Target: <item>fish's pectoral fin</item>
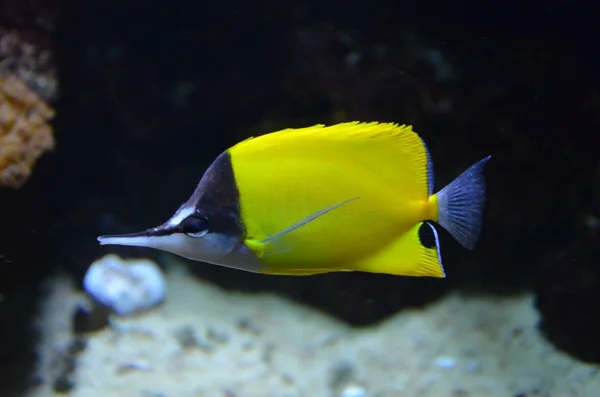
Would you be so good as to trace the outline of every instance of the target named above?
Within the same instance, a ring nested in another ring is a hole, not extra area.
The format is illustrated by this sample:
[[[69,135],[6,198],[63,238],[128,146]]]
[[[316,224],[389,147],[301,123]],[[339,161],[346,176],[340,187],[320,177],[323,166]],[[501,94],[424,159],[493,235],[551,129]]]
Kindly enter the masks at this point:
[[[244,243],[259,259],[263,258],[279,253],[285,253],[291,251],[292,247],[287,244],[280,242],[278,245],[277,243],[265,240],[250,239],[245,239]]]
[[[265,239],[264,242],[271,242],[276,240],[311,222],[324,215],[348,203],[358,199],[360,197],[353,197],[355,198],[348,199],[338,203],[333,204],[318,211],[297,222],[289,227],[278,233]]]
[[[324,208],[304,218],[278,233],[261,240],[250,238],[245,239],[244,244],[259,258],[264,258],[275,254],[291,252],[294,248],[293,243],[288,240],[281,238],[288,235],[294,231],[324,215],[346,204],[358,199],[360,197],[355,197],[334,204]]]
[[[431,277],[444,278],[445,276],[440,254],[440,245],[437,231],[432,223],[426,221],[418,223],[406,233],[400,236],[379,252],[360,261],[356,266],[356,270],[377,273],[381,273],[404,276]]]

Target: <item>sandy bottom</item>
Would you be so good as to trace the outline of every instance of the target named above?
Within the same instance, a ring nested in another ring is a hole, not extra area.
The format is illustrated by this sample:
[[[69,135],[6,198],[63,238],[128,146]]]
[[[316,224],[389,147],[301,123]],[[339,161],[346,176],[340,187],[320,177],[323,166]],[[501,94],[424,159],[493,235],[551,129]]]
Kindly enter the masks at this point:
[[[530,295],[508,298],[469,297],[453,294],[423,310],[405,311],[376,326],[360,329],[353,329],[320,313],[271,294],[249,294],[228,292],[188,276],[183,266],[175,265],[167,274],[168,300],[156,310],[135,317],[115,319],[114,326],[91,335],[86,349],[78,356],[74,376],[75,386],[69,395],[76,397],[350,397],[389,397],[393,396],[466,397],[600,396],[600,368],[580,363],[558,352],[543,339],[536,328],[538,317]],[[59,395],[41,388],[31,393],[32,397]]]

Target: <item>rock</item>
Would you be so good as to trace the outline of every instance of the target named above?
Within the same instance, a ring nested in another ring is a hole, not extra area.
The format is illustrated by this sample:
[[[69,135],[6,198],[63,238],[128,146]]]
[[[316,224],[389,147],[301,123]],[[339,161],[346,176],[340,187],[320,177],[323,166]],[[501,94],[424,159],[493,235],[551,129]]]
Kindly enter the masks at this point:
[[[600,335],[600,325],[593,313],[595,309],[600,306],[600,243],[596,229],[591,230],[584,226],[571,246],[562,253],[549,258],[548,263],[540,273],[536,289],[536,306],[541,314],[542,320],[540,325],[546,336],[559,348],[567,353],[586,361],[600,363],[600,344],[598,344],[598,335]]]
[[[164,298],[166,288],[160,267],[151,260],[141,259],[122,260],[118,255],[110,254],[92,263],[85,276],[83,282],[84,287],[88,294],[100,303],[110,308],[119,315],[126,316],[146,311],[161,303]]]

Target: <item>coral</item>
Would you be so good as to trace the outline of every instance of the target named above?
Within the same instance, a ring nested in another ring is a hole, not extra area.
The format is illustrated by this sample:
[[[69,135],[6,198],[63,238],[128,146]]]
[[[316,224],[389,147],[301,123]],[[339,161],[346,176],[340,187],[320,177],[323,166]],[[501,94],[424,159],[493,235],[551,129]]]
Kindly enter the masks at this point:
[[[56,69],[54,63],[52,39],[53,23],[57,15],[56,2],[39,2],[35,0],[21,1],[10,0],[0,3],[0,187],[20,188],[28,178],[38,158],[45,152],[54,148],[54,140],[51,127],[47,123],[54,113],[47,103],[55,98],[57,89]]]
[[[53,149],[55,144],[52,129],[48,122],[54,115],[54,111],[34,92],[15,77],[0,77],[0,187],[20,188],[29,177],[36,162],[43,153]]]

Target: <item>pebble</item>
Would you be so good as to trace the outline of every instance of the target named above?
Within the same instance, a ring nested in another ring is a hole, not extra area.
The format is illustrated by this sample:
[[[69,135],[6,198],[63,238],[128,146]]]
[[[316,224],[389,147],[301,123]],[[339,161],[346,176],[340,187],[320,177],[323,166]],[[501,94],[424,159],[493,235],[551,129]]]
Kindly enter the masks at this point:
[[[436,357],[435,363],[438,367],[448,369],[452,368],[456,365],[456,361],[455,359],[451,357],[442,356],[437,358]]]
[[[339,397],[366,397],[366,390],[363,388],[359,386],[355,385],[349,385],[344,388],[339,395]]]
[[[248,331],[256,335],[260,335],[262,333],[262,329],[252,318],[248,317],[243,317],[238,320],[237,325],[240,330]]]
[[[218,343],[226,343],[229,339],[229,335],[223,330],[219,329],[215,327],[209,327],[207,331],[207,337],[211,340]]]
[[[354,366],[348,362],[341,362],[334,366],[331,373],[330,386],[334,389],[338,389],[344,385],[349,383],[353,379],[355,372]]]
[[[173,332],[173,335],[179,344],[182,349],[199,348],[208,352],[212,350],[212,346],[206,341],[197,337],[194,329],[190,326],[184,326]]]

